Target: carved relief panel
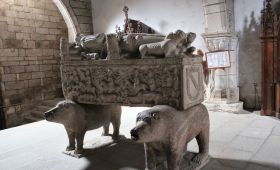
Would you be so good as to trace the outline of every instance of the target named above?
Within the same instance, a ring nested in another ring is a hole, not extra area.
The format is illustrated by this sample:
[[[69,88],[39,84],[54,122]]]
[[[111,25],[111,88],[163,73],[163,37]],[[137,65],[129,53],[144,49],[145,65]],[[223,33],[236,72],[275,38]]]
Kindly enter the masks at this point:
[[[79,61],[71,62],[64,62],[61,67],[62,75],[62,80],[63,90],[65,98],[83,103],[96,104],[117,104],[134,106],[170,105],[179,109],[185,109],[203,101],[203,85],[202,81],[203,75],[202,71],[201,58],[189,59],[191,58],[182,59],[180,58],[176,59],[150,59],[142,60],[99,61],[89,62]]]

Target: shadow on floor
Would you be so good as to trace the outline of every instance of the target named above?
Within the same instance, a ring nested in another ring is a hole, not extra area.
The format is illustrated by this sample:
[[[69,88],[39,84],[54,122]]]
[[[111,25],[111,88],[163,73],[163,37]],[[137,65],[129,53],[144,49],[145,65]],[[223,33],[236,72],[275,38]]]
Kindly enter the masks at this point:
[[[97,148],[89,148],[85,149],[85,158],[89,161],[89,165],[84,170],[145,170],[144,149],[143,144],[139,144],[127,139],[123,139],[115,143],[110,142]],[[239,160],[234,160],[215,158],[211,157],[209,162],[201,170],[279,170],[279,167],[272,165],[265,164],[261,163],[257,163]]]
[[[85,149],[85,158],[89,160],[90,164],[89,165],[85,170],[137,170],[141,170],[145,169],[144,150],[143,144],[139,144],[135,143],[134,142],[127,139],[123,139],[115,143],[108,143],[108,145],[93,149]]]
[[[261,163],[252,162],[239,160],[221,159],[215,158],[211,158],[211,159],[208,164],[203,167],[202,170],[279,170],[279,167],[277,167],[274,165],[272,165]]]

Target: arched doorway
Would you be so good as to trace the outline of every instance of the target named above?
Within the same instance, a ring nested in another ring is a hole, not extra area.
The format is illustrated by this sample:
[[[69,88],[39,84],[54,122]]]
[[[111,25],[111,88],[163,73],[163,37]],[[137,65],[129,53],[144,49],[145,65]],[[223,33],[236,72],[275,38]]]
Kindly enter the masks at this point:
[[[40,0],[22,0],[18,1],[2,0],[0,7],[0,15],[1,19],[0,24],[0,66],[1,82],[1,107],[3,111],[0,117],[1,129],[5,124],[9,127],[20,124],[25,114],[25,111],[37,105],[42,101],[62,96],[60,78],[59,64],[60,60],[59,51],[59,41],[61,37],[68,37],[68,28],[56,5],[52,1]]]
[[[69,1],[61,0],[52,0],[59,10],[67,26],[68,30],[68,36],[69,42],[74,42],[77,32],[81,32],[80,31],[77,20],[72,9],[69,4]]]

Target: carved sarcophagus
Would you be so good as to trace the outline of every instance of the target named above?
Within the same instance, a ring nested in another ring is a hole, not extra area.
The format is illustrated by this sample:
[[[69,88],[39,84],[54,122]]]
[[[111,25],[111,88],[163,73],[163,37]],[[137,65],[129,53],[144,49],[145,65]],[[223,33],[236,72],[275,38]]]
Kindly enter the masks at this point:
[[[61,66],[63,92],[65,97],[81,103],[96,104],[118,104],[132,106],[170,105],[178,109],[186,109],[203,101],[203,80],[202,57],[190,57],[180,58],[175,57],[173,58],[151,59],[130,59],[108,60],[97,60],[79,61],[63,60]]]

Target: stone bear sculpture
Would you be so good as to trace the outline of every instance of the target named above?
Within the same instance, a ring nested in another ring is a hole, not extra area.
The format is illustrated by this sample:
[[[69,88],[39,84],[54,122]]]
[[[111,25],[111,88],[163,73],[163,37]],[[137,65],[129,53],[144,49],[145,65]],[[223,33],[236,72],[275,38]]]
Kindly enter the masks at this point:
[[[102,126],[104,131],[102,135],[108,135],[110,122],[112,123],[114,131],[113,134],[113,139],[117,139],[119,135],[119,131],[121,114],[121,106],[115,105],[99,105],[83,104],[79,104],[73,101],[69,100],[61,101],[53,108],[44,113],[46,120],[49,121],[63,124],[66,130],[68,136],[69,142],[68,147],[67,145],[66,151],[75,150],[75,154],[81,154],[83,150],[83,144],[84,136],[87,130],[97,129]],[[76,141],[76,148],[75,145],[75,139]]]
[[[179,170],[182,158],[187,150],[187,144],[194,138],[196,138],[199,148],[199,153],[192,158],[192,165],[187,169],[195,169],[204,161],[208,160],[209,144],[209,117],[208,112],[205,106],[200,104],[183,111],[179,111],[169,106],[163,105],[154,106],[150,109],[138,113],[136,126],[130,131],[132,139],[137,142],[144,143],[146,163],[146,170],[156,170],[157,168],[162,166],[162,162],[167,161],[168,170]]]

